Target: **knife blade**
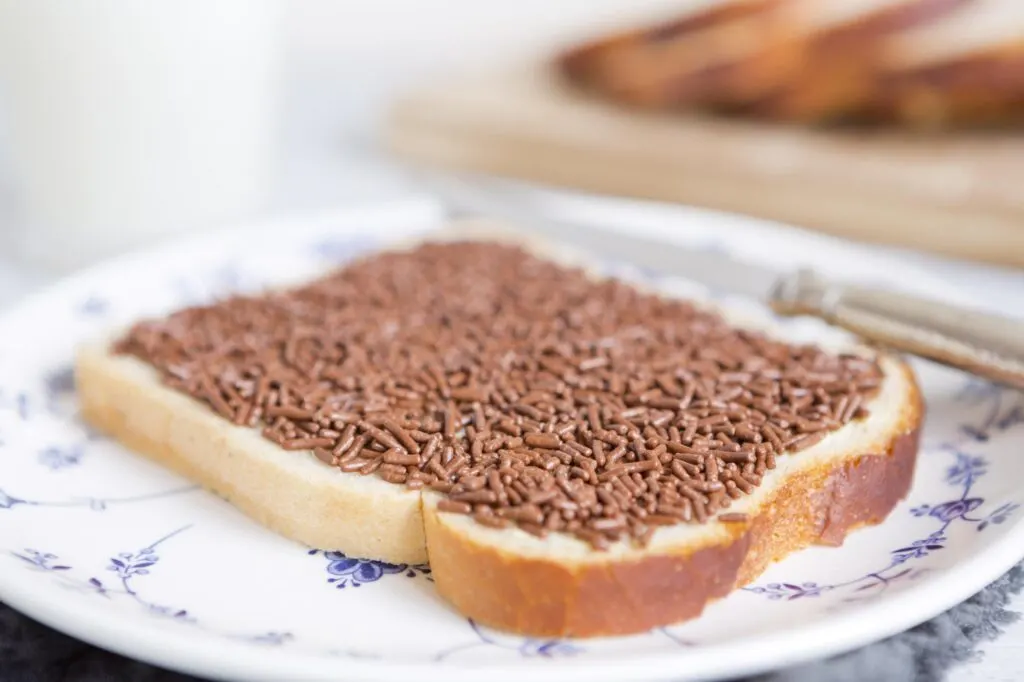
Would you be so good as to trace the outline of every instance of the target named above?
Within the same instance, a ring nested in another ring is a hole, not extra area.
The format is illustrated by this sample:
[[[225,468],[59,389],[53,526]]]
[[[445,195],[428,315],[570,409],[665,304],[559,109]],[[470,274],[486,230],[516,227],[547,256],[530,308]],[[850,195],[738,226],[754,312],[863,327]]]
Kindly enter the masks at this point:
[[[561,242],[601,258],[609,258],[667,274],[685,277],[717,290],[749,296],[765,303],[781,316],[813,316],[881,345],[928,359],[1015,388],[1024,389],[1024,319],[1001,316],[883,289],[829,281],[811,270],[779,272],[757,263],[739,262],[722,253],[691,248],[639,235],[629,234],[541,216],[451,173],[426,173],[426,183],[456,215],[489,216],[557,242]]]
[[[569,246],[575,250],[614,262],[625,262],[642,268],[699,282],[711,289],[752,297],[764,301],[778,282],[782,273],[755,263],[738,261],[725,254],[669,243],[664,240],[562,220],[552,219],[504,197],[492,187],[484,187],[472,179],[453,173],[435,174],[424,175],[427,184],[445,203],[453,217],[473,217],[486,216],[510,223],[517,229],[551,241]]]
[[[557,243],[563,243],[581,251],[603,259],[626,262],[636,266],[669,275],[682,277],[702,284],[713,290],[746,296],[765,302],[781,280],[783,273],[748,261],[738,261],[721,252],[695,249],[642,236],[624,234],[605,229],[561,222],[536,220],[530,223],[520,222],[525,228]]]

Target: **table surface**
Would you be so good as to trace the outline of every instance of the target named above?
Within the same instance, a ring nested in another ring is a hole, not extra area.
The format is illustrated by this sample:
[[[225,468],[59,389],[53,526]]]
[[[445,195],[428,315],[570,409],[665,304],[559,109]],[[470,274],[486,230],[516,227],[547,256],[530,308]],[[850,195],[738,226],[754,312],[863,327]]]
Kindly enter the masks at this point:
[[[409,195],[417,189],[408,174],[374,149],[372,133],[383,101],[391,90],[381,85],[382,80],[355,83],[346,75],[324,72],[295,75],[290,79],[290,108],[286,121],[286,153],[274,208],[277,213],[324,210],[351,202],[385,201]],[[980,299],[1024,315],[1024,271],[991,268],[904,252],[904,256],[977,294]],[[1024,679],[1024,620],[1009,626],[1003,636],[982,646],[979,659],[952,670],[948,682],[999,682]],[[52,274],[36,271],[8,258],[0,257],[0,310],[54,279]],[[0,148],[0,241],[7,239],[20,223],[13,190],[2,174],[2,152]],[[1017,596],[1010,608],[1024,612],[1024,595]]]

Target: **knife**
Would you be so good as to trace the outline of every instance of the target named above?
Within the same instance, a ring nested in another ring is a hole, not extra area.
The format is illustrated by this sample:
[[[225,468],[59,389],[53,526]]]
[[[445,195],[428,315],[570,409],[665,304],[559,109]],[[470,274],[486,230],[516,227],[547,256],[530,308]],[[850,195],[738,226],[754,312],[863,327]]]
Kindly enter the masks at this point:
[[[539,216],[521,208],[517,202],[501,199],[497,192],[480,188],[454,174],[429,174],[424,181],[458,215],[491,216],[553,241],[561,242],[598,256],[697,281],[711,288],[751,297],[764,303],[781,316],[813,316],[877,344],[934,361],[1013,388],[1024,389],[1024,319],[1006,317],[881,288],[833,281],[810,269],[782,272],[754,263],[737,261],[725,254],[686,247],[640,236]]]

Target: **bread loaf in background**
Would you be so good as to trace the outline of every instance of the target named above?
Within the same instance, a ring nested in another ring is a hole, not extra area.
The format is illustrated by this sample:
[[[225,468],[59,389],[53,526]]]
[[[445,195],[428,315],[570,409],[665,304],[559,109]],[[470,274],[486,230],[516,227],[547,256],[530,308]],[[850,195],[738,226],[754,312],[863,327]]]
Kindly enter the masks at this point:
[[[812,124],[837,121],[897,123],[915,127],[960,126],[1002,124],[1017,122],[1024,91],[1024,6],[1014,0],[725,0],[670,22],[595,40],[569,50],[558,58],[557,67],[570,82],[618,103],[653,109],[700,109],[770,120]]]

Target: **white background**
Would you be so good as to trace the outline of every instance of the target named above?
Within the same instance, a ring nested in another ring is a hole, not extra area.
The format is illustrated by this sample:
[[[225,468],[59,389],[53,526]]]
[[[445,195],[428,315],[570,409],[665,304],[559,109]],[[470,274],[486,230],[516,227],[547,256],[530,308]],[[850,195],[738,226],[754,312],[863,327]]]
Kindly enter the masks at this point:
[[[386,200],[415,189],[399,167],[379,155],[373,144],[374,128],[388,97],[408,84],[453,70],[531,56],[624,17],[643,17],[680,4],[669,0],[520,0],[499,3],[485,0],[377,0],[373,2],[345,2],[334,0],[303,0],[290,3],[287,30],[291,52],[287,83],[286,145],[276,203],[277,211],[315,210],[350,201]],[[978,662],[954,670],[950,682],[995,682],[1024,679],[1024,624],[1014,625],[1004,637],[984,647],[986,655]],[[1024,274],[936,261],[913,256],[993,301],[1015,301],[1018,314],[1024,313]],[[0,303],[11,302],[46,280],[48,276],[0,259]],[[0,237],[20,228],[14,181],[3,172],[4,132],[0,116]],[[1018,598],[1015,607],[1024,611],[1024,598]]]

